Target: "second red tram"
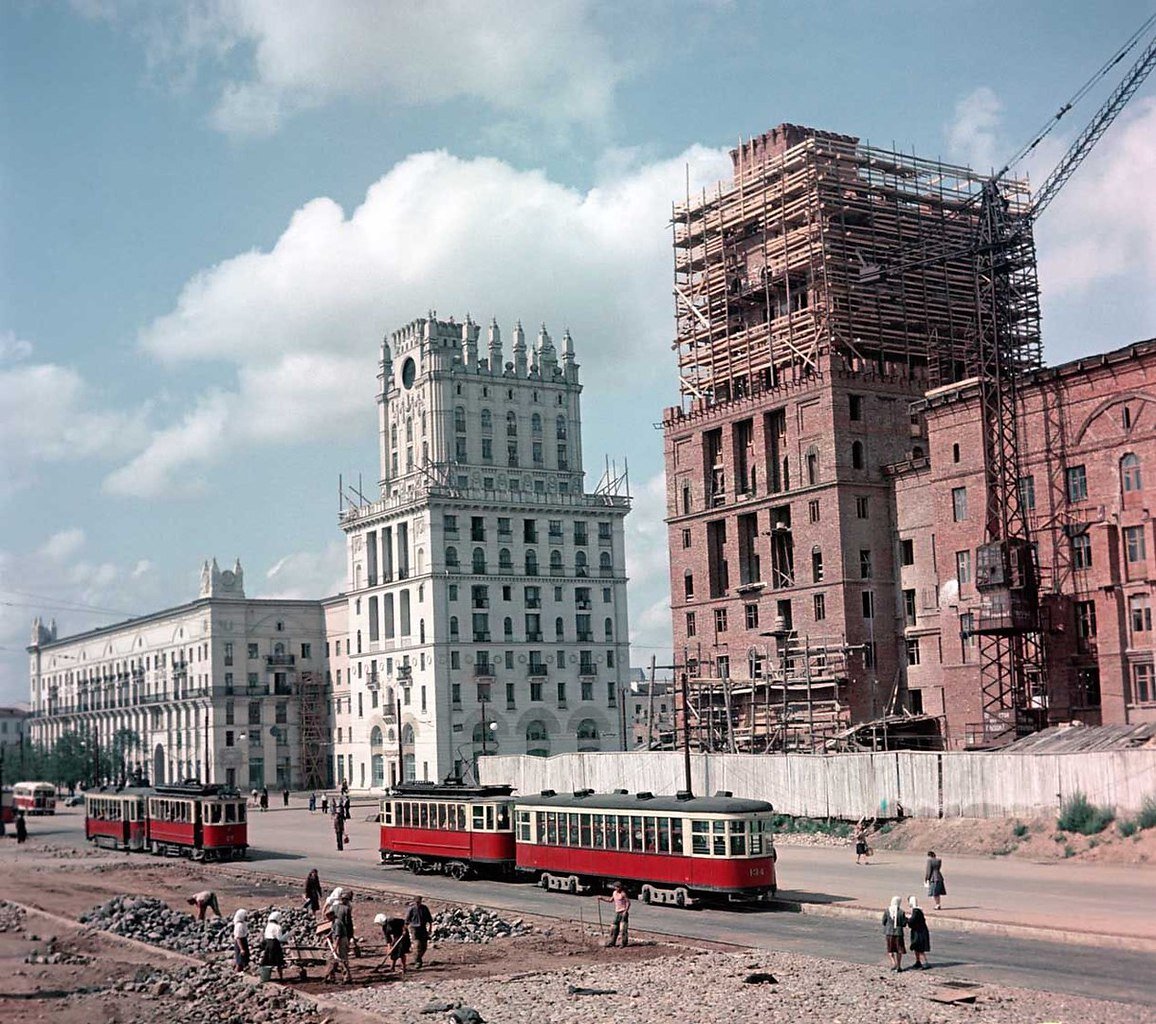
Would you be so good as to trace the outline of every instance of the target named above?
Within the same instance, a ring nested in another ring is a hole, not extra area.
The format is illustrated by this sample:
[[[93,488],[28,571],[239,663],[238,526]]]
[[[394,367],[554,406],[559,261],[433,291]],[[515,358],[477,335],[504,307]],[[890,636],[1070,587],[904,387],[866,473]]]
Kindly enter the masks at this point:
[[[469,786],[452,784],[410,783],[395,788],[381,803],[380,854],[382,863],[400,861],[413,872],[440,871],[460,880],[481,873],[504,874],[513,870],[515,863],[512,789],[508,786]]]

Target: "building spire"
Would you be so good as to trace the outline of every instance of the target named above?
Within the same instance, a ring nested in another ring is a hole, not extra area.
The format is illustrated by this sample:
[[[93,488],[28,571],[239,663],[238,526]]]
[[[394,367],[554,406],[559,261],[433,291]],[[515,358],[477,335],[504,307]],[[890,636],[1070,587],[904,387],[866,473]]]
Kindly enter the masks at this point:
[[[520,377],[526,376],[527,370],[527,354],[524,331],[520,319],[516,324],[514,331],[513,352],[515,374]]]
[[[491,373],[501,374],[503,367],[501,332],[495,316],[488,329],[488,341],[489,365]]]

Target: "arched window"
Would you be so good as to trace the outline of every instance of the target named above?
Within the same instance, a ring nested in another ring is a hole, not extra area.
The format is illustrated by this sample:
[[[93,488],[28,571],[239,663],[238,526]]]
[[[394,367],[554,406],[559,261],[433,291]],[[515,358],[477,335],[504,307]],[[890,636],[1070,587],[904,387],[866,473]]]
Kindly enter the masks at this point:
[[[484,745],[486,747],[487,753],[496,751],[498,747],[498,741],[496,736],[494,727],[496,723],[487,722],[485,730],[480,722],[474,725],[472,732],[472,741],[474,745],[480,748]],[[482,741],[485,734],[485,742]]]
[[[513,564],[511,552],[508,548],[501,548],[499,554],[499,569],[503,572],[513,572]]]
[[[688,599],[694,597],[694,577],[692,571],[688,569],[684,571],[684,597]]]
[[[682,488],[682,514],[689,514],[691,510],[691,490],[689,485],[684,484]]]
[[[510,641],[513,637],[513,621],[511,617],[505,617],[503,623],[503,628],[504,638]]]
[[[482,431],[492,431],[492,411],[488,408],[481,409],[480,420]]]
[[[424,617],[419,620],[419,643],[425,644],[425,626]]]
[[[370,740],[370,746],[374,749],[381,748],[383,745],[383,736],[381,728],[375,725],[371,731]]]
[[[565,440],[567,436],[567,427],[565,417],[559,415],[556,419],[556,438],[559,440]]]
[[[531,418],[531,430],[533,435],[538,436],[542,435],[542,420],[541,415],[535,412]]]
[[[813,582],[821,582],[824,574],[822,549],[816,544],[812,549],[811,559]]]
[[[862,469],[864,466],[864,447],[861,441],[857,440],[853,442],[851,450],[852,462],[853,469]]]
[[[457,570],[460,564],[456,547],[451,546],[446,548],[445,557],[447,569],[453,570]]]
[[[555,620],[555,635],[557,641],[563,641],[565,633],[564,626],[564,621],[562,617],[557,617]]]
[[[507,436],[512,437],[516,437],[518,432],[517,427],[517,414],[512,410],[508,411],[506,416],[507,430]]]
[[[614,631],[613,630],[613,620],[609,617],[604,618],[604,634],[607,641],[613,640]]]
[[[413,437],[413,424],[412,417],[407,417],[405,422],[406,444],[412,443]]]
[[[526,551],[525,560],[525,572],[527,576],[534,576],[538,575],[538,560],[536,551],[532,549]]]
[[[466,433],[466,412],[464,407],[459,406],[454,409],[454,428],[456,433]]]
[[[1142,490],[1142,482],[1141,463],[1139,457],[1134,453],[1126,453],[1120,461],[1120,469],[1123,489],[1124,493],[1135,492]]]
[[[577,730],[577,736],[578,740],[597,740],[599,735],[596,721],[589,719],[584,719],[579,724]]]
[[[585,551],[578,550],[575,556],[575,575],[579,577],[584,577],[588,576],[588,559]]]
[[[398,433],[396,424],[391,426],[390,436],[391,438],[391,447],[396,448],[398,443]]]
[[[817,449],[813,447],[806,452],[806,467],[807,481],[808,485],[816,485],[819,481],[819,454]],[[789,490],[789,484],[786,479],[788,472],[788,468],[786,459],[784,459],[784,488]]]
[[[562,552],[558,550],[552,550],[550,554],[550,571],[552,575],[561,575],[563,572]]]
[[[402,743],[403,747],[412,747],[415,742],[415,733],[412,724],[408,723],[403,727],[402,734]]]
[[[610,553],[605,551],[600,554],[599,565],[600,575],[607,578],[613,574],[613,568],[612,557]]]
[[[478,547],[473,550],[472,561],[472,571],[477,574],[484,574],[486,571],[486,558],[484,549]]]
[[[449,622],[449,631],[451,638],[456,639],[459,635],[459,619],[455,616],[451,616]]]

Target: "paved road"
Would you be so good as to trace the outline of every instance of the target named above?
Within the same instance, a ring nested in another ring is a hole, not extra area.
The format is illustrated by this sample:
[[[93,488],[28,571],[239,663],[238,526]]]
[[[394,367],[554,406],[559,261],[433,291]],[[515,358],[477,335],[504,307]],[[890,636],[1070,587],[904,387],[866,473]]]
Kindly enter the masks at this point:
[[[410,893],[417,888],[432,898],[483,903],[507,911],[596,922],[598,905],[588,898],[546,893],[532,885],[489,881],[456,882],[440,876],[415,876],[377,863],[377,826],[361,819],[373,809],[355,805],[350,847],[338,854],[327,820],[298,809],[253,815],[250,824],[251,858],[239,866],[253,872],[273,872],[303,878],[310,867],[317,867],[326,887],[342,883]],[[1156,1005],[1156,955],[937,928],[934,912],[931,917],[934,966],[950,977]],[[634,903],[632,926],[676,936],[785,950],[849,962],[885,964],[880,925],[872,918],[853,915],[830,917],[768,909],[720,908],[691,912]],[[1048,867],[980,858],[950,861],[958,890],[979,884],[1015,894],[1022,903],[1024,885],[1055,893],[1061,909],[1067,903],[1069,912],[1040,914],[1073,929],[1084,925],[1072,907],[1089,903],[1089,892],[1108,901],[1097,908],[1098,918],[1117,906],[1125,922],[1136,916],[1151,917],[1156,901],[1139,901],[1135,885],[1117,889],[1114,869],[1050,873]],[[881,907],[886,901],[875,894],[916,889],[909,880],[922,869],[921,859],[898,856],[868,868],[847,867],[845,852],[783,847],[779,858],[786,886],[795,877],[851,905]],[[83,845],[82,818],[71,809],[50,822],[37,822],[36,831],[55,843]],[[1132,868],[1130,874],[1142,876],[1141,891],[1154,871]],[[983,916],[986,909],[973,900],[973,915]]]

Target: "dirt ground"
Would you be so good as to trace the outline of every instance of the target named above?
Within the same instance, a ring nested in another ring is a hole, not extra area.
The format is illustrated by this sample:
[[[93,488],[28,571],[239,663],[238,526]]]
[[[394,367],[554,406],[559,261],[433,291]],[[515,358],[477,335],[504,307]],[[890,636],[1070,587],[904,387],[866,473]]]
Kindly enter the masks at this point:
[[[23,850],[0,843],[0,898],[30,908],[17,924],[0,931],[0,961],[10,982],[0,988],[0,1016],[6,1023],[52,1020],[53,1024],[87,1024],[113,1022],[160,1024],[198,1020],[185,1001],[171,994],[124,991],[123,984],[136,980],[141,969],[178,968],[199,962],[72,923],[77,916],[118,894],[152,895],[183,911],[188,894],[201,888],[213,888],[227,917],[239,906],[300,905],[300,886],[272,878],[255,878],[181,861],[132,858],[122,854],[56,849],[30,840]],[[385,952],[380,930],[371,924],[374,913],[404,913],[404,906],[370,893],[357,893],[354,907],[362,954],[351,961],[355,987],[436,983],[439,979],[478,980],[520,972],[546,972],[569,966],[627,962],[694,952],[689,948],[645,940],[627,949],[609,950],[578,925],[523,915],[531,933],[481,944],[441,942],[431,947],[424,969],[394,976],[379,968]],[[345,1024],[367,1020],[363,1010],[333,1002],[328,997],[350,989],[319,980],[327,967],[320,949],[299,951],[308,977],[301,981],[292,967],[285,972],[288,989],[321,1002],[321,1015],[300,1019]],[[61,953],[64,963],[24,963],[25,957]],[[266,1020],[284,1020],[275,1005]],[[213,956],[217,963],[228,959],[227,952]],[[281,990],[276,986],[264,986],[270,994]],[[429,900],[435,914],[442,904]]]
[[[1124,838],[1114,822],[1098,835],[1087,836],[1059,831],[1054,817],[1032,819],[908,819],[892,826],[888,832],[875,831],[871,843],[877,849],[906,850],[949,849],[956,854],[1010,856],[1038,861],[1070,859],[1108,864],[1137,864],[1156,863],[1156,829],[1149,829]]]

